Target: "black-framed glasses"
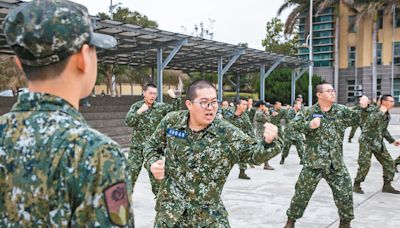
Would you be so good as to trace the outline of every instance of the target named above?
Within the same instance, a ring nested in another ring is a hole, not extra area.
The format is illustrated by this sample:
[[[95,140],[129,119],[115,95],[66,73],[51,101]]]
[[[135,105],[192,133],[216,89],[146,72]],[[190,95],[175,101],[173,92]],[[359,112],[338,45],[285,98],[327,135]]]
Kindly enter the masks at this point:
[[[336,90],[334,89],[329,89],[327,90],[322,92],[322,93],[326,92],[331,93],[336,93]]]
[[[216,108],[218,108],[218,101],[214,100],[216,101],[192,101],[192,103],[196,103],[200,105],[201,108],[206,109],[210,107],[210,106],[215,109]]]

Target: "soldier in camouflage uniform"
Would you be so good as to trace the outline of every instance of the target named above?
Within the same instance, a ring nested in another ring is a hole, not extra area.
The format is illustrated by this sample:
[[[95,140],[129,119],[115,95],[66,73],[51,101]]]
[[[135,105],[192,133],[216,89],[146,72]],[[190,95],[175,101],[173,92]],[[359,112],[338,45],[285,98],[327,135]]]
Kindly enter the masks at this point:
[[[251,122],[247,113],[247,109],[248,105],[246,100],[242,99],[239,99],[236,103],[236,108],[229,108],[222,111],[223,118],[241,130],[249,136],[253,138],[255,137],[253,129]],[[250,177],[246,175],[245,171],[247,168],[247,163],[240,162],[239,165],[240,172],[239,173],[239,179],[247,179],[247,180],[251,179]]]
[[[374,106],[369,107],[367,115],[363,115],[362,120],[360,123],[361,131],[361,135],[359,139],[359,147],[360,145],[358,162],[359,166],[356,177],[354,182],[353,191],[354,192],[362,194],[364,193],[360,186],[367,176],[371,163],[371,156],[373,154],[383,167],[383,174],[384,184],[381,192],[400,194],[400,192],[392,187],[391,183],[395,174],[395,164],[383,141],[385,139],[390,143],[396,146],[400,146],[400,140],[396,140],[392,137],[387,128],[390,120],[390,115],[388,111],[394,106],[394,98],[390,95],[383,95],[381,101],[380,107]]]
[[[21,94],[10,112],[0,117],[0,227],[91,227],[134,226],[129,190],[131,185],[126,161],[117,143],[90,127],[79,112],[79,100],[89,95],[95,83],[97,71],[96,47],[109,48],[116,46],[116,41],[113,37],[93,33],[90,17],[84,6],[68,1],[34,0],[13,10],[4,20],[3,30],[9,44],[17,56],[17,63],[23,70],[28,80],[29,93]]]
[[[320,180],[324,178],[332,190],[333,196],[338,209],[340,220],[340,228],[346,228],[350,227],[350,221],[354,218],[353,209],[352,185],[350,176],[343,160],[343,140],[345,129],[355,121],[358,121],[360,116],[359,111],[354,111],[344,106],[335,103],[336,93],[332,86],[326,82],[316,87],[316,93],[318,100],[316,104],[299,112],[293,120],[289,124],[288,128],[299,132],[305,134],[305,143],[306,147],[303,159],[304,165],[295,187],[295,194],[287,211],[288,220],[285,228],[290,228],[294,227],[295,221],[303,216],[304,211],[308,203]],[[365,96],[360,99],[360,106],[365,109],[368,104],[368,100]]]
[[[286,129],[285,130],[285,137],[284,148],[282,152],[282,157],[280,163],[280,164],[284,164],[284,161],[288,155],[292,144],[296,146],[297,152],[300,159],[300,164],[303,164],[304,144],[304,135],[300,133],[289,128],[288,128]],[[289,124],[291,120],[293,120],[297,113],[301,110],[302,104],[300,101],[296,100],[294,104],[292,109],[287,110],[286,123]]]
[[[276,125],[278,127],[279,137],[283,142],[285,141],[284,137],[284,133],[282,125],[281,120],[286,118],[286,110],[282,109],[282,103],[279,101],[275,101],[273,108],[269,109],[270,115],[270,119],[272,124]],[[267,160],[264,166],[267,169],[273,170],[274,168],[268,164],[268,161]]]
[[[145,147],[145,165],[149,167],[156,179],[165,179],[157,196],[156,209],[157,213],[154,227],[213,227],[225,228],[230,227],[227,217],[228,214],[221,200],[221,194],[225,183],[232,167],[239,162],[258,164],[263,162],[268,157],[280,152],[280,145],[274,140],[277,136],[277,127],[267,122],[265,128],[263,141],[257,141],[224,119],[216,119],[215,117],[218,105],[215,87],[209,82],[205,80],[199,80],[194,82],[188,87],[186,105],[189,110],[169,113],[160,123]],[[161,158],[165,156],[165,163]]]
[[[354,138],[355,133],[357,129],[358,128],[360,123],[354,123],[351,127],[351,131],[350,131],[348,139],[348,143],[351,143],[352,142],[352,138]],[[354,110],[360,110],[360,108],[358,105],[354,107]]]
[[[253,120],[255,115],[256,109],[253,105],[253,99],[249,98],[247,101],[248,107],[246,111],[247,111],[249,118],[251,123],[253,123]]]
[[[128,127],[132,127],[132,134],[130,150],[128,155],[129,165],[131,171],[132,185],[132,189],[134,189],[135,183],[142,168],[143,162],[143,150],[145,142],[149,139],[151,135],[163,117],[170,112],[179,110],[181,105],[181,98],[175,95],[174,91],[172,89],[168,90],[168,94],[174,100],[172,105],[164,103],[159,103],[155,101],[157,97],[157,87],[153,84],[148,84],[144,87],[143,94],[144,99],[133,104],[127,114],[125,121]],[[149,172],[149,176],[152,188],[152,192],[156,195],[158,191],[159,184]]]

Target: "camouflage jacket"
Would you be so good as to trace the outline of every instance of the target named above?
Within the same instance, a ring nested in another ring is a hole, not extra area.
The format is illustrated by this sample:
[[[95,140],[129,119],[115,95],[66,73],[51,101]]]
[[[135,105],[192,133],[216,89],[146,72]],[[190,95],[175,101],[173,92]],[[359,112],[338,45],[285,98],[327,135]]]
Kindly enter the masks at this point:
[[[269,113],[264,112],[264,111],[257,109],[255,113],[253,121],[254,131],[255,135],[258,140],[262,140],[263,138],[264,129],[264,125],[266,122],[270,122],[270,118]]]
[[[63,227],[78,226],[111,226],[115,224],[133,224],[133,214],[130,208],[130,180],[125,158],[116,142],[88,126],[82,115],[65,100],[48,94],[36,93],[26,93],[19,96],[18,100],[10,112],[0,117],[0,227],[11,226],[35,227],[40,226],[59,226]]]
[[[224,110],[223,110],[222,114],[224,119],[226,120],[243,131],[245,133],[251,137],[255,137],[252,124],[249,117],[247,112],[242,113],[242,115],[238,116],[235,115],[235,108],[229,108]]]
[[[246,111],[249,117],[251,123],[253,123],[253,118],[254,120],[255,113],[257,109],[257,107],[256,109],[253,105],[250,110],[248,108]]]
[[[375,150],[380,150],[384,144],[383,139],[386,139],[389,143],[393,143],[395,140],[389,132],[387,128],[390,121],[390,116],[389,112],[384,113],[379,110],[379,107],[375,106],[370,106],[367,110],[367,114],[362,116],[360,123],[361,130],[361,134],[359,140],[360,143],[366,144]]]
[[[221,197],[222,190],[230,171],[234,164],[243,161],[247,163],[259,164],[265,161],[266,157],[278,154],[281,148],[280,144],[274,142],[269,144],[254,139],[245,134],[236,127],[223,119],[216,119],[205,129],[196,133],[188,129],[188,110],[169,113],[160,123],[145,147],[145,165],[149,168],[151,164],[165,156],[165,178],[157,198],[156,209],[158,213],[157,218],[163,220],[170,228],[177,222],[182,214],[186,211],[188,218],[192,219],[192,223],[205,228],[211,223],[222,216],[227,216],[227,212],[222,202]]]
[[[276,109],[271,108],[270,110],[269,108],[271,123],[275,125],[276,125],[280,130],[282,126],[281,122],[281,119],[285,119],[286,117],[286,110],[282,109],[281,109],[278,111],[274,110]],[[273,115],[272,116],[273,112],[278,112],[278,115],[274,116]]]
[[[300,140],[304,140],[304,137],[302,133],[298,132],[293,129],[289,128],[289,124],[295,117],[297,113],[295,112],[293,108],[287,109],[285,121],[287,123],[287,127],[285,130],[285,139],[294,141]],[[297,111],[300,112],[300,111],[301,110]]]
[[[137,110],[142,107],[145,101],[139,101],[133,104],[127,114],[125,121],[128,127],[132,127],[132,135],[131,146],[141,150],[143,149],[145,141],[149,138],[163,117],[169,112],[174,111],[180,110],[181,103],[181,99],[179,96],[176,98],[172,100],[174,100],[172,105],[170,104],[154,102],[153,106],[146,111],[140,114],[137,113]]]
[[[345,129],[353,123],[359,120],[360,115],[360,111],[353,111],[345,106],[337,104],[333,104],[331,108],[328,112],[323,112],[317,102],[313,107],[302,109],[289,124],[288,129],[292,129],[305,135],[305,152],[304,156],[305,166],[312,167],[310,168],[329,170],[331,166],[335,169],[341,168],[344,163],[343,160],[343,141]],[[311,120],[318,117],[321,118],[321,125],[316,129],[311,129],[310,124]]]

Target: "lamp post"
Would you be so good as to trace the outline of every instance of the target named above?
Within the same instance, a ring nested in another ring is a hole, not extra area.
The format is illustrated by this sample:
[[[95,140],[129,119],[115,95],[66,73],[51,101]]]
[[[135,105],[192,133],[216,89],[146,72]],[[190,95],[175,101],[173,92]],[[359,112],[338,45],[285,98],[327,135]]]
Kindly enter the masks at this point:
[[[310,20],[309,44],[309,79],[308,98],[308,104],[310,108],[312,105],[312,86],[313,68],[313,0],[310,0]]]

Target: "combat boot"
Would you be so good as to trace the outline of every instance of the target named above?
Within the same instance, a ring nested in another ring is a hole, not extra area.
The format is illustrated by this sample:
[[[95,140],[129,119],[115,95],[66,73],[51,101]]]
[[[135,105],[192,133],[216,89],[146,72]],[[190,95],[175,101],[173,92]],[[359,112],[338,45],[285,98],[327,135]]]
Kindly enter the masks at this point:
[[[284,162],[285,158],[283,156],[280,161],[281,166],[283,163],[284,165]]]
[[[288,219],[286,225],[285,224],[284,228],[294,228],[295,226],[295,221],[297,221],[289,218]]]
[[[350,221],[342,220],[340,220],[339,228],[351,228],[350,223]]]
[[[274,168],[273,167],[269,165],[269,164],[267,160],[264,164],[264,169],[267,170],[274,170]]]
[[[352,139],[350,137],[348,140],[348,143],[352,143]]]
[[[240,169],[239,178],[240,179],[244,179],[249,180],[252,179],[248,176],[246,174],[244,169]]]
[[[354,183],[353,190],[352,188],[353,192],[361,194],[364,194],[364,192],[361,187],[360,184],[360,182],[355,181]]]
[[[392,186],[390,181],[385,181],[382,189],[382,192],[390,193],[395,194],[400,194],[400,191],[397,190]]]

